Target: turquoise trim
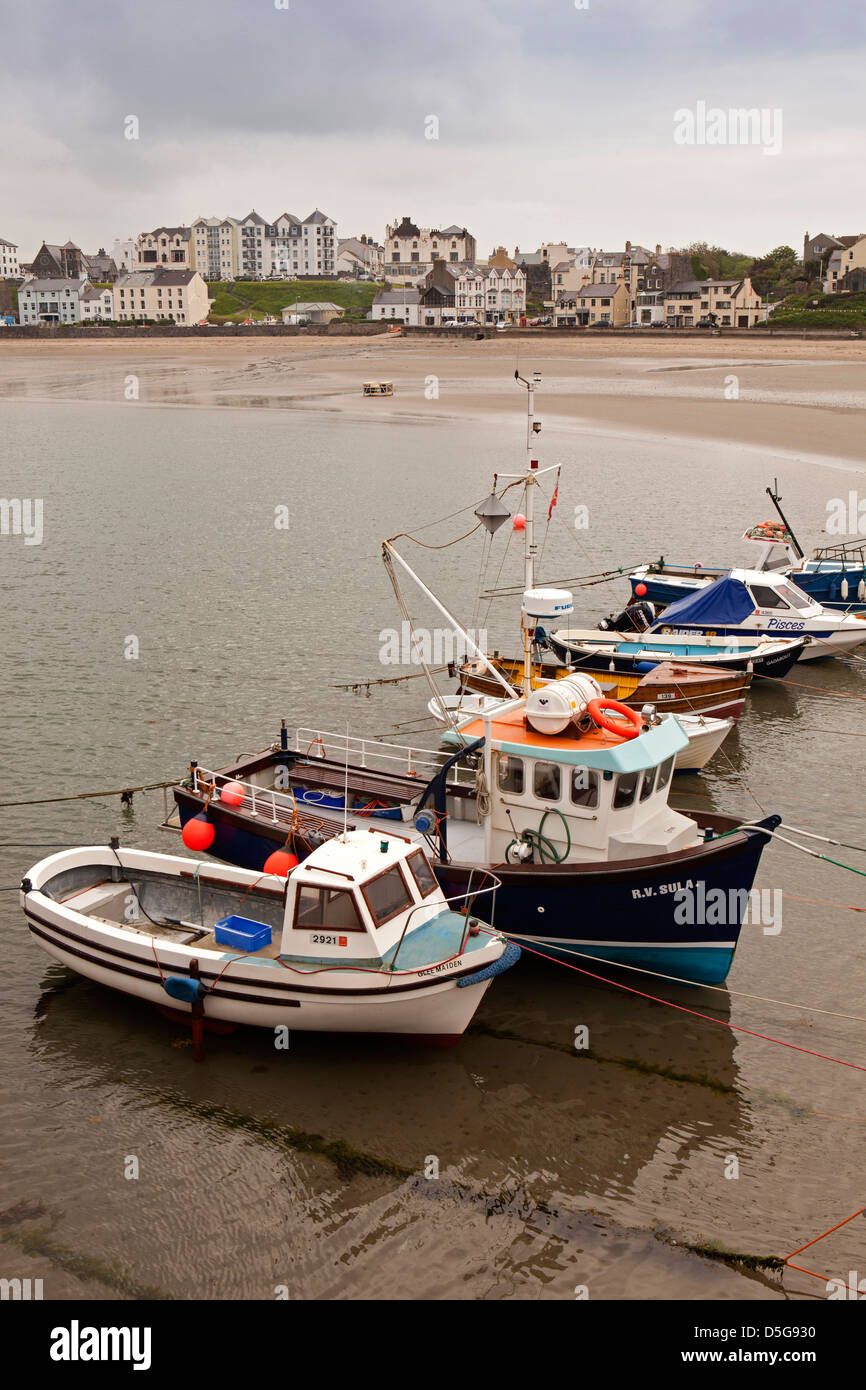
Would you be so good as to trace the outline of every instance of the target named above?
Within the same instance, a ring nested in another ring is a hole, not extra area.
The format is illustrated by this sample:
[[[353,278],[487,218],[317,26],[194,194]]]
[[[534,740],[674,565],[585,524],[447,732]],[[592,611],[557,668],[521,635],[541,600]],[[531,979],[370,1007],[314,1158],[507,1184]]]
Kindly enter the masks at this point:
[[[735,949],[727,947],[690,947],[673,944],[669,947],[655,948],[636,946],[564,947],[555,941],[543,941],[539,938],[527,938],[527,942],[538,946],[557,959],[579,968],[595,969],[596,963],[603,970],[604,963],[627,965],[678,977],[699,985],[718,985],[724,982],[730,970]],[[637,982],[639,988],[652,989],[654,984],[645,981]]]
[[[537,761],[547,761],[619,773],[630,773],[659,765],[688,746],[688,736],[674,715],[663,716],[660,723],[646,730],[637,737],[610,748],[597,750],[574,750],[557,747],[554,735],[549,745],[542,747],[493,741],[493,748],[509,755]]]

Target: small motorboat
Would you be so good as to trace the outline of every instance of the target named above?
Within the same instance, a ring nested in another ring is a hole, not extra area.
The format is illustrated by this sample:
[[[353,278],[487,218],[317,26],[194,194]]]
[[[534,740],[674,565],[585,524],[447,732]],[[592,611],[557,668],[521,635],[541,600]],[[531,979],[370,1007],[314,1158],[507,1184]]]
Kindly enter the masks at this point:
[[[702,770],[718,750],[734,726],[734,720],[680,714],[675,716],[688,736],[688,745],[677,753],[674,765],[674,772],[697,772]],[[449,725],[441,740],[452,747],[460,747],[467,741],[461,731],[462,725],[470,723],[480,716],[492,713],[504,700],[491,696],[465,694],[453,696],[442,696],[430,700],[427,707],[430,714],[440,723]],[[645,706],[645,716],[653,707]],[[653,711],[649,718],[657,718]]]
[[[90,979],[194,1018],[288,1030],[387,1034],[454,1043],[464,1032],[495,975],[515,964],[520,951],[473,914],[479,900],[491,915],[498,881],[493,874],[479,872],[447,902],[422,844],[368,827],[332,836],[300,864],[285,857],[257,873],[118,846],[74,848],[51,855],[36,864],[22,881],[20,901],[34,939],[53,957]]]
[[[597,671],[600,664],[609,663],[613,671],[640,671],[664,661],[699,667],[722,667],[727,670],[751,670],[754,676],[780,678],[787,674],[804,652],[807,640],[803,637],[753,637],[692,632],[672,637],[663,625],[658,631],[620,632],[613,630],[562,628],[546,634],[547,645],[559,659],[580,670],[586,665]]]
[[[724,640],[728,636],[735,639],[758,640],[793,636],[806,642],[799,660],[808,661],[840,655],[866,643],[866,613],[850,614],[823,608],[784,576],[769,572],[734,569],[705,588],[674,603],[652,622],[643,638],[692,641],[696,637]]]

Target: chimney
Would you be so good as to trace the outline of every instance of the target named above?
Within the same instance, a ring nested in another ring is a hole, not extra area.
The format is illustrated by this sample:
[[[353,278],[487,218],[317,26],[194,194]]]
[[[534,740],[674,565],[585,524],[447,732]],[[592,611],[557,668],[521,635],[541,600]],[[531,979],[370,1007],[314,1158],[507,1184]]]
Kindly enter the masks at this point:
[[[629,253],[631,249],[631,243],[628,239],[625,243],[625,253]]]
[[[658,256],[661,252],[661,244],[656,244],[655,250],[655,254]]]

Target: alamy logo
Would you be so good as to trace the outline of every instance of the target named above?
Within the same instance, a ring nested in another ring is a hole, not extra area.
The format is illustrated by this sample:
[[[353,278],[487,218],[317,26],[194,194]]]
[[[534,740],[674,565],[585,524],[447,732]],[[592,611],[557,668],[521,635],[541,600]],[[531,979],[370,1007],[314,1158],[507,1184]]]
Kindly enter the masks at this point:
[[[43,539],[43,498],[0,498],[0,536],[24,536],[24,545],[40,545]]]
[[[26,1301],[43,1299],[43,1279],[0,1278],[0,1301]]]
[[[151,1365],[151,1328],[105,1327],[81,1326],[77,1320],[73,1320],[69,1327],[55,1327],[51,1333],[50,1358],[55,1361],[132,1361],[134,1370],[149,1370]]]
[[[379,634],[379,660],[382,665],[418,665],[425,664],[446,665],[457,661],[459,652],[464,654],[467,644],[463,634],[449,628],[438,628],[431,631],[423,628],[413,628],[408,621],[404,621],[399,631],[395,629],[382,629]],[[486,630],[467,630],[470,639],[476,649],[487,650],[488,643]]]
[[[674,920],[678,925],[722,926],[748,924],[761,926],[765,935],[777,935],[782,929],[782,902],[783,894],[781,889],[735,889],[707,888],[704,881],[699,880],[695,885],[679,889],[674,895],[677,905],[674,911]]]
[[[686,146],[729,146],[746,145],[761,146],[763,155],[778,156],[782,147],[782,110],[778,108],[732,108],[727,110],[708,106],[704,100],[696,102],[695,109],[681,108],[674,112],[674,143]]]

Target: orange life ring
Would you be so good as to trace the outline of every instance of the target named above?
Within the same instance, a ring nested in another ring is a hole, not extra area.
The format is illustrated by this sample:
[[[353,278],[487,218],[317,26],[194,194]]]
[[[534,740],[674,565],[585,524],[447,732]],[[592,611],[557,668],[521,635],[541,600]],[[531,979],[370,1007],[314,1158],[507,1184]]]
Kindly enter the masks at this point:
[[[587,712],[596,724],[607,731],[627,739],[636,738],[643,730],[643,721],[641,715],[620,701],[602,698],[589,701],[587,705]],[[623,726],[622,720],[609,720],[604,717],[603,710],[613,710],[624,716],[630,723]]]

